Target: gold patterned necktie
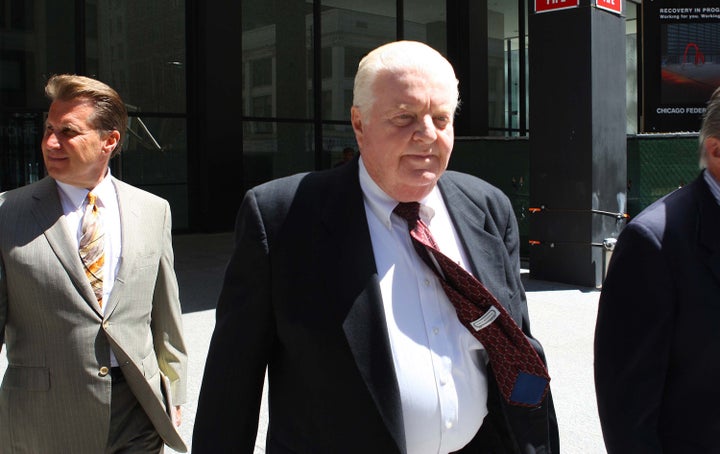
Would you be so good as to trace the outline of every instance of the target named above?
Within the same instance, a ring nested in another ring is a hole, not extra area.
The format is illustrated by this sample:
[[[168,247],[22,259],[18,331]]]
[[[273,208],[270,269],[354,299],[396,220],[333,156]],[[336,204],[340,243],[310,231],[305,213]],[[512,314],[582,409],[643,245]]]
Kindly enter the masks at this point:
[[[103,271],[105,258],[104,251],[104,231],[102,221],[97,204],[97,196],[92,192],[87,195],[87,203],[82,220],[81,229],[81,237],[79,243],[79,253],[84,269],[100,307],[102,307],[103,301]]]
[[[451,303],[455,306],[457,315],[462,324],[482,343],[488,353],[490,365],[501,393],[507,402],[512,405],[526,407],[534,407],[541,404],[548,391],[550,378],[544,363],[521,330],[505,309],[481,282],[448,257],[441,253],[427,226],[419,216],[420,203],[414,202],[400,203],[393,211],[407,221],[413,245],[416,251],[436,274]]]

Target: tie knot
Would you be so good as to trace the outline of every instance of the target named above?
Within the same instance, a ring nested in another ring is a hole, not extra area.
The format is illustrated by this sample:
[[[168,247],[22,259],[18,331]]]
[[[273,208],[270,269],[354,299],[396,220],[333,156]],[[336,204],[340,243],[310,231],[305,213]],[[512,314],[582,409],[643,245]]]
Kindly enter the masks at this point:
[[[88,204],[91,205],[95,205],[97,200],[97,195],[91,192],[89,192],[87,196]]]
[[[416,202],[402,202],[397,205],[393,211],[395,213],[407,221],[410,225],[414,225],[419,218],[420,203]]]

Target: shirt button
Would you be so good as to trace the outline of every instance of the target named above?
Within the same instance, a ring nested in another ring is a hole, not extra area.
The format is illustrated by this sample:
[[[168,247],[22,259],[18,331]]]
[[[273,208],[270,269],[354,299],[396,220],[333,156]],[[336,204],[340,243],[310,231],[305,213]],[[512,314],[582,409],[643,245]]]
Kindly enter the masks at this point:
[[[439,328],[435,327],[436,328],[433,328],[432,332],[434,333],[432,334],[438,335],[440,331]]]
[[[451,429],[453,426],[453,422],[448,420],[448,421],[445,422],[445,428],[447,429]]]
[[[107,376],[109,372],[109,368],[105,366],[102,366],[99,370],[99,375],[102,377]]]
[[[425,286],[430,286],[430,280],[426,278],[424,281]]]

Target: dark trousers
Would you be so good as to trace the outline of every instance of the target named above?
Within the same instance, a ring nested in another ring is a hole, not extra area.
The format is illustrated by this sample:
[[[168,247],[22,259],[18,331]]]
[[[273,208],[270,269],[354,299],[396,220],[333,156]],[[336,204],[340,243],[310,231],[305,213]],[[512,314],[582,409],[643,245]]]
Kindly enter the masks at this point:
[[[156,453],[160,454],[164,452],[164,443],[127,383],[120,368],[112,368],[112,395],[110,429],[105,454],[127,454],[138,453],[149,454]]]

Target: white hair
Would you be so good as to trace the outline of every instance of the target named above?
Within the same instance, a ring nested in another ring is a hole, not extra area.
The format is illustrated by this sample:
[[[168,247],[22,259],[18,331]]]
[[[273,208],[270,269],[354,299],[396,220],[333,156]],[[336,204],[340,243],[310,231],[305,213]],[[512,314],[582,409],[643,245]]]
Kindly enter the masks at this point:
[[[373,86],[378,74],[384,71],[393,73],[410,70],[416,70],[431,75],[444,78],[448,81],[449,88],[453,89],[455,102],[452,109],[453,114],[459,102],[458,82],[451,64],[437,51],[424,43],[413,41],[398,41],[383,45],[371,51],[360,61],[354,82],[353,99],[353,105],[361,111],[363,117],[367,119],[367,114],[371,110],[375,100]]]

